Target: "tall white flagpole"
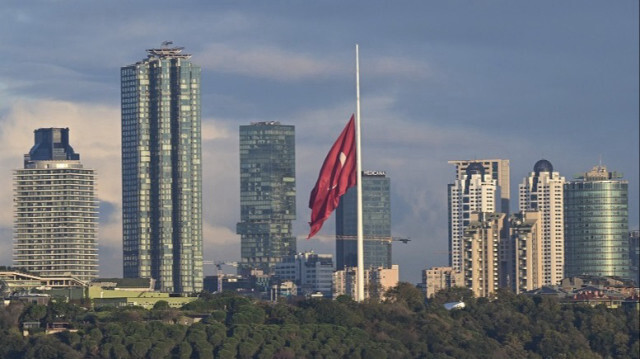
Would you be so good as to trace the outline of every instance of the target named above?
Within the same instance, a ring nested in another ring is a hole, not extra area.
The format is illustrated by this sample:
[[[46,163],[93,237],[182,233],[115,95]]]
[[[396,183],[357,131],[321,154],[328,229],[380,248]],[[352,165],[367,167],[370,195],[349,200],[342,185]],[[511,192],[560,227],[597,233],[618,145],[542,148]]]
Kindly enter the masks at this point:
[[[357,101],[356,108],[356,157],[357,185],[357,246],[356,293],[356,301],[360,302],[364,301],[364,253],[363,230],[363,221],[362,188],[362,178],[361,155],[361,128],[360,105],[359,63],[359,48],[357,43],[356,45],[356,97]]]

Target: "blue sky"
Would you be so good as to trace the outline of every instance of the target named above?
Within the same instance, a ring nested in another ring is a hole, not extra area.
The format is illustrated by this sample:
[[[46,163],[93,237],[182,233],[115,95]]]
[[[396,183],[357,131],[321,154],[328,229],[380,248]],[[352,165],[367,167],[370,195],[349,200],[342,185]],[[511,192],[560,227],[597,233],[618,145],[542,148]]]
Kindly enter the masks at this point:
[[[298,2],[290,1],[220,2],[198,1],[6,1],[0,14],[0,44],[4,52],[0,68],[0,186],[0,264],[11,263],[12,210],[11,171],[22,166],[22,157],[32,145],[32,131],[39,127],[70,127],[71,142],[85,166],[98,170],[101,206],[100,253],[101,275],[121,276],[119,68],[146,57],[145,50],[170,39],[193,55],[192,61],[202,66],[205,245],[206,260],[239,259],[239,238],[234,232],[239,216],[238,126],[254,121],[278,121],[296,126],[298,218],[294,226],[299,248],[333,253],[334,219],[328,220],[318,240],[304,241],[309,215],[308,196],[327,151],[355,108],[354,44],[360,45],[364,169],[386,170],[392,181],[393,235],[411,237],[409,244],[394,243],[394,262],[401,264],[401,279],[417,283],[424,267],[447,264],[446,184],[453,180],[454,168],[446,162],[453,159],[508,158],[511,162],[512,195],[537,160],[546,157],[567,180],[599,163],[624,174],[629,183],[630,228],[639,228],[638,2],[634,0],[603,1],[404,1],[332,1]]]

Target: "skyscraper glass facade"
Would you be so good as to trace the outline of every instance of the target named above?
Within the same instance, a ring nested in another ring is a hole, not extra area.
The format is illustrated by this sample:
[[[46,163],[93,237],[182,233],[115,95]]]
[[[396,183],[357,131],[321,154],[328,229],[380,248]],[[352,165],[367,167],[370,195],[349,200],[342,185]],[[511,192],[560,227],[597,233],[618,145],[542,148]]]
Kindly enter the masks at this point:
[[[190,293],[201,291],[203,282],[202,259],[201,148],[200,68],[189,61],[190,55],[182,53],[182,48],[147,49],[148,57],[140,62],[121,68],[122,162],[123,210],[123,261],[124,277],[150,277],[155,279],[157,289],[167,292]]]
[[[241,265],[243,269],[261,269],[268,273],[272,273],[276,264],[285,256],[296,254],[296,242],[292,232],[292,222],[296,217],[295,147],[295,135],[294,126],[282,125],[278,122],[258,122],[248,125],[240,126],[240,193],[241,221],[237,226],[237,232],[241,237]]]
[[[621,176],[614,172],[608,172],[605,166],[596,166],[591,171],[564,185],[565,239],[565,276],[570,277],[584,274],[599,276],[618,276],[624,278],[630,278],[628,215],[628,182],[620,179]]]
[[[363,171],[362,178],[363,223],[364,255],[364,263],[365,269],[382,267],[387,269],[392,267],[391,234],[390,180],[383,171]],[[357,192],[356,187],[352,187],[341,197],[339,205],[336,210],[336,270],[342,270],[346,267],[357,267]]]
[[[69,142],[69,130],[65,128],[43,128],[35,131],[35,144],[24,158],[24,168],[14,171],[14,203],[15,213],[14,242],[14,266],[47,277],[71,276],[84,281],[88,281],[98,276],[97,231],[98,217],[95,188],[96,178],[94,170],[84,168]]]

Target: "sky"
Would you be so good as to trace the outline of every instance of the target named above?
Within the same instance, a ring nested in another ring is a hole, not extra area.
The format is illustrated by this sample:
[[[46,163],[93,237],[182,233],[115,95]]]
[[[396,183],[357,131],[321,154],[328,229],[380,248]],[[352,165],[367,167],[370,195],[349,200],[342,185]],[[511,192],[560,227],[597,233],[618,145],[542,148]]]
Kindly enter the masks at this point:
[[[542,157],[568,180],[600,163],[622,174],[629,183],[629,228],[639,228],[639,30],[637,0],[599,1],[380,1],[156,1],[4,0],[0,18],[0,47],[6,50],[0,62],[0,265],[11,265],[13,213],[12,174],[33,144],[33,130],[42,127],[70,127],[70,141],[85,166],[98,172],[100,276],[122,276],[119,69],[147,57],[145,50],[170,40],[194,56],[191,60],[202,67],[202,99],[204,234],[205,261],[238,261],[241,241],[234,231],[240,216],[238,126],[257,121],[278,121],[296,126],[297,218],[293,225],[299,249],[334,254],[335,219],[330,217],[317,237],[308,241],[308,199],[324,157],[355,109],[355,43],[360,45],[363,169],[386,171],[391,180],[393,236],[411,238],[409,243],[393,243],[393,262],[400,264],[400,280],[419,283],[422,268],[447,264],[447,184],[454,180],[454,168],[448,160],[502,158],[511,160],[512,211],[517,210],[517,187]],[[215,274],[215,267],[205,264],[205,275]]]

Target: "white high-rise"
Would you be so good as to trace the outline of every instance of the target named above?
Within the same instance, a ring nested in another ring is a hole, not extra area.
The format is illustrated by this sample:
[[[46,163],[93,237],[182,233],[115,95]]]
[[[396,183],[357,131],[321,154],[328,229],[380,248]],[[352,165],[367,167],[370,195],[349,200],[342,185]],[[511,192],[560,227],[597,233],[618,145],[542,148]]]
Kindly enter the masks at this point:
[[[541,230],[543,245],[542,249],[544,278],[543,285],[556,285],[564,278],[564,210],[563,206],[564,194],[563,187],[566,181],[558,172],[554,172],[552,164],[543,158],[534,165],[534,170],[519,186],[519,211],[540,211]]]
[[[42,128],[35,131],[35,143],[28,154],[24,155],[24,168],[14,171],[14,203],[15,211],[14,234],[14,266],[46,277],[56,277],[71,276],[84,281],[97,277],[98,271],[97,236],[98,216],[95,189],[95,172],[91,169],[83,168],[78,155],[69,144],[69,128]]]
[[[449,228],[449,240],[450,266],[458,271],[462,271],[462,266],[461,249],[464,230],[470,223],[470,217],[472,213],[493,213],[497,211],[497,201],[500,197],[500,188],[497,183],[497,179],[493,179],[491,175],[485,173],[485,169],[482,163],[471,163],[466,168],[464,174],[458,175],[456,181],[448,186]]]

